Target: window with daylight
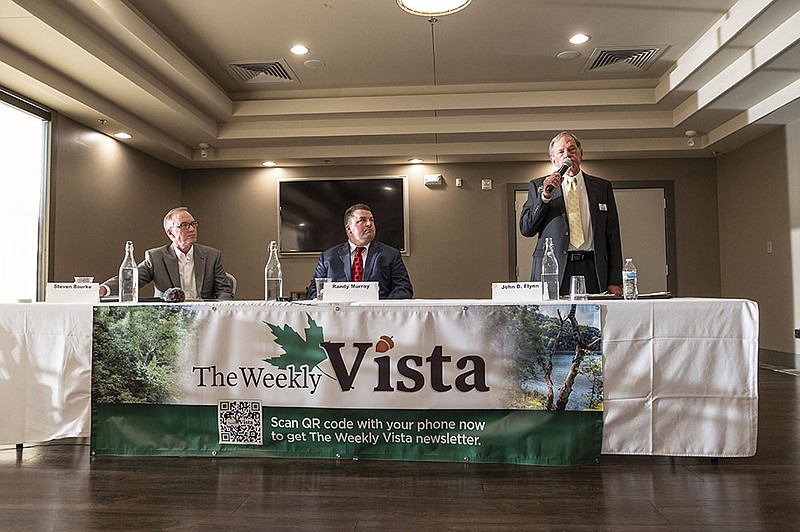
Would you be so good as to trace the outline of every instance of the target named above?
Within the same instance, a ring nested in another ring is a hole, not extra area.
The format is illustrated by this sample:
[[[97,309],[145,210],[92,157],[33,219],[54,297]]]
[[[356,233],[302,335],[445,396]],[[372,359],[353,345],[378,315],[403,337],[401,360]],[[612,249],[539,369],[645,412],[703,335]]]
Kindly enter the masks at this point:
[[[46,179],[46,160],[49,118],[49,113],[14,96],[0,91],[0,249],[9,260],[0,260],[0,302],[36,301],[44,266],[40,251],[44,246],[40,245],[43,237],[44,203]]]

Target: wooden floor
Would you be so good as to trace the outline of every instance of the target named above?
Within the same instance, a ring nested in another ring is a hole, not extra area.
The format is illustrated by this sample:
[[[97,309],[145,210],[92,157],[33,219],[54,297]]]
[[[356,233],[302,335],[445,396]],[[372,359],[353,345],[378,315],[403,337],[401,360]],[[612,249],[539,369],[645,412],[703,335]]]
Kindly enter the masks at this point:
[[[760,404],[758,453],[754,458],[713,460],[657,457],[603,456],[599,465],[576,467],[543,467],[481,464],[231,458],[90,458],[87,440],[66,440],[17,450],[12,446],[0,449],[0,530],[173,530],[192,529],[227,530],[416,530],[679,530],[800,530],[800,377],[762,368],[759,372]]]

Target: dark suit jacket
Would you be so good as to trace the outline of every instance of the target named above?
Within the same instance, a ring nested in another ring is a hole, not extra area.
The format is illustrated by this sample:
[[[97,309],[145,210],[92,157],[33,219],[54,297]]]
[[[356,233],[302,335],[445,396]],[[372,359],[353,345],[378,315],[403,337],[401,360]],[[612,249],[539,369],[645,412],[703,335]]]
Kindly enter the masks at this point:
[[[197,292],[202,299],[233,299],[232,287],[223,267],[220,251],[214,248],[194,243],[194,264]],[[139,282],[140,289],[152,281],[155,286],[155,296],[160,298],[167,289],[181,286],[177,257],[171,244],[145,251],[145,259],[138,264]],[[110,295],[118,295],[118,277],[113,277],[104,283],[110,290]]]
[[[410,299],[413,295],[413,289],[405,266],[398,250],[382,243],[373,241],[369,246],[364,269],[363,281],[377,281],[379,285],[379,299]],[[323,252],[320,256],[315,272],[307,291],[308,300],[316,297],[316,278],[330,278],[336,282],[345,282],[352,281],[350,252],[349,243],[345,242]]]
[[[618,214],[611,183],[604,179],[583,173],[590,210],[591,221],[594,233],[594,249],[596,273],[601,290],[605,290],[608,285],[622,285],[622,253]],[[539,236],[533,257],[531,281],[539,281],[541,276],[541,265],[544,254],[545,239],[549,237],[553,239],[555,254],[558,262],[562,286],[569,243],[569,228],[565,202],[560,188],[555,191],[549,204],[541,200],[541,188],[546,176],[530,181],[527,201],[523,207],[520,219],[520,230],[522,235],[528,237]]]

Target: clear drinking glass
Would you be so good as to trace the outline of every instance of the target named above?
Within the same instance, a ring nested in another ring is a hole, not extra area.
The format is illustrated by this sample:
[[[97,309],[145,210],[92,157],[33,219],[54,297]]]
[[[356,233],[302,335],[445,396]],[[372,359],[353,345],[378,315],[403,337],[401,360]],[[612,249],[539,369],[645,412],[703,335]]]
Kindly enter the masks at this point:
[[[586,300],[588,299],[586,290],[585,277],[580,275],[576,276],[571,276],[570,283],[570,300]]]
[[[316,300],[323,300],[323,296],[324,284],[327,282],[331,282],[331,278],[315,278],[316,288],[316,295],[317,293]]]

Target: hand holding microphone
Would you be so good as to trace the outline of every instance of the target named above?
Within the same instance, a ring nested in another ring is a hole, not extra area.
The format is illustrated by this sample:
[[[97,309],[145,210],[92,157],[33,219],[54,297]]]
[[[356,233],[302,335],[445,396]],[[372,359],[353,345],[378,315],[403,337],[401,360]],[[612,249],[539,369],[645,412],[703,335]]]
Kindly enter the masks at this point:
[[[572,166],[572,162],[570,158],[565,158],[561,166],[558,170],[558,174],[563,178],[567,170]],[[555,187],[553,184],[548,184],[545,189],[545,192],[548,196],[551,195]]]

